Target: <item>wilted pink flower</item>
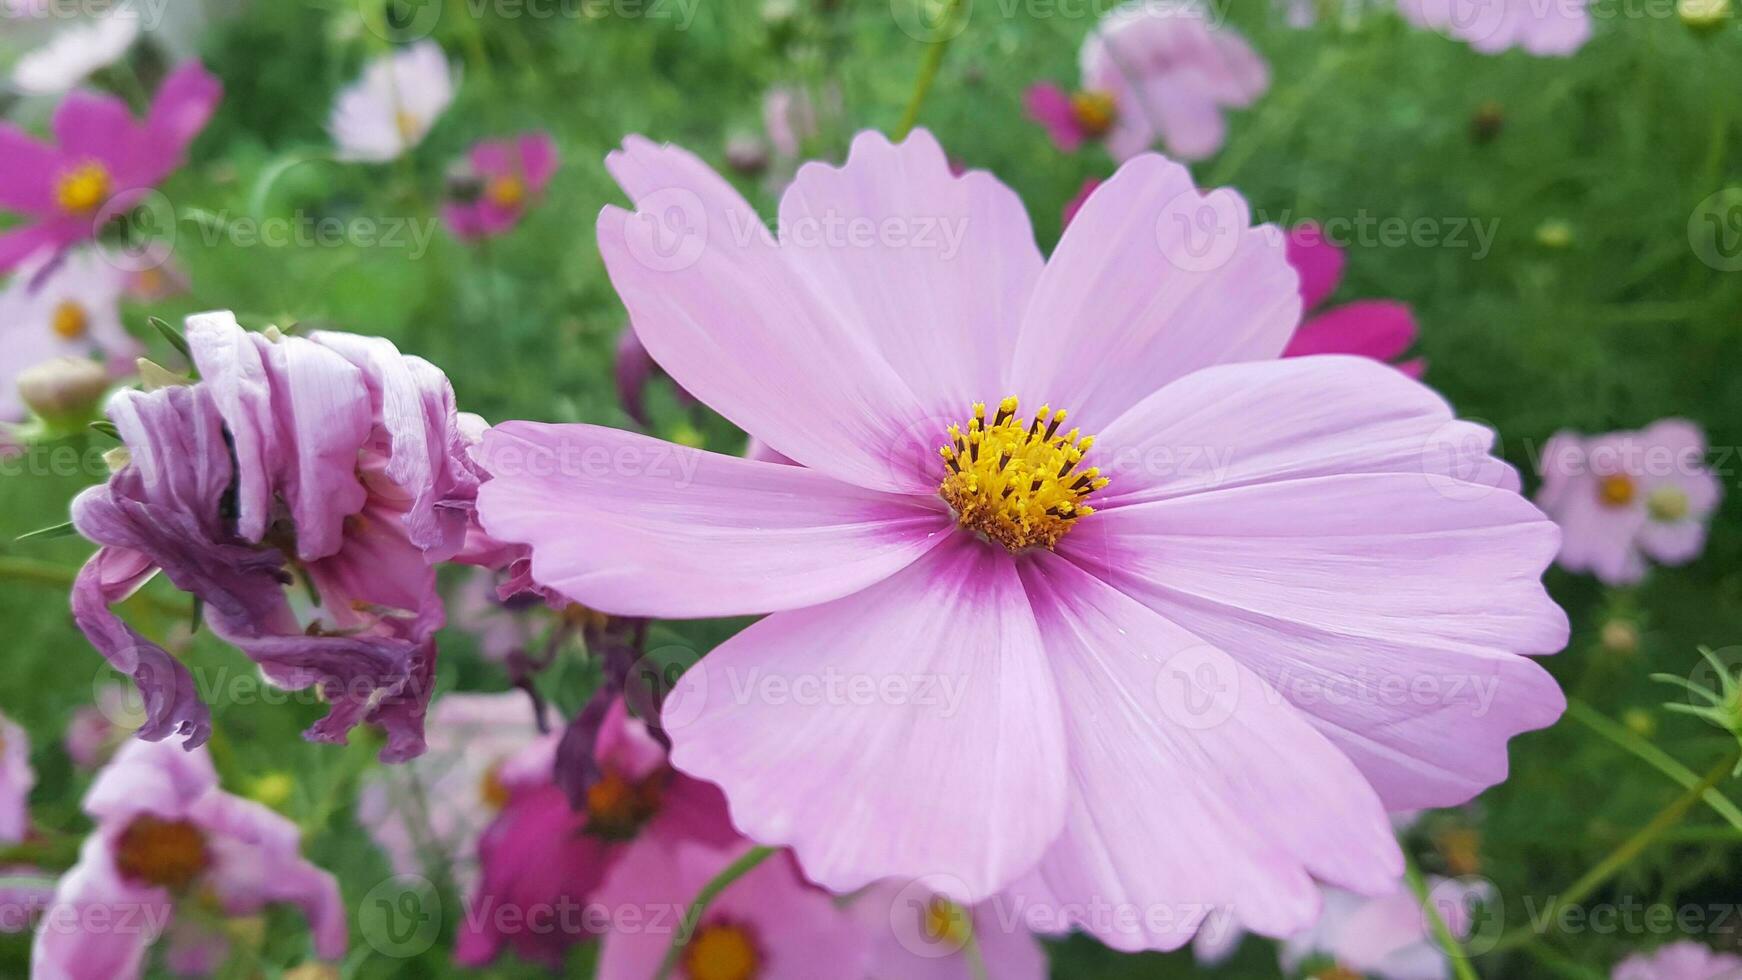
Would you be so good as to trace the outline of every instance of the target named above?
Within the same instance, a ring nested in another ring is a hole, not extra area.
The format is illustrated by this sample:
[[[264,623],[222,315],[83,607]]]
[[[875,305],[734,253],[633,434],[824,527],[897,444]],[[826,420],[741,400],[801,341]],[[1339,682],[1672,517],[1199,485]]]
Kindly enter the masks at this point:
[[[374,162],[392,161],[419,144],[453,100],[455,89],[451,68],[439,44],[427,40],[378,57],[368,65],[360,79],[339,93],[328,119],[328,130],[337,146],[339,159]]]
[[[79,91],[64,97],[51,123],[57,145],[46,144],[9,124],[0,123],[0,207],[24,215],[27,223],[0,234],[0,271],[10,270],[42,249],[57,251],[97,235],[103,222],[137,205],[153,188],[183,163],[186,148],[204,127],[221,97],[221,84],[196,61],[180,66],[163,81],[143,122],[134,120],[124,102],[110,95]]]
[[[103,763],[147,720],[137,691],[118,683],[104,685],[95,697],[95,703],[75,709],[67,725],[63,738],[63,747],[76,767],[94,770]]]
[[[527,960],[559,967],[569,946],[594,937],[593,928],[580,914],[611,869],[643,852],[666,854],[686,839],[721,848],[737,841],[717,788],[671,771],[662,748],[639,720],[630,718],[621,699],[610,706],[593,748],[602,776],[588,789],[585,810],[575,811],[554,778],[558,732],[541,738],[495,769],[501,811],[477,844],[482,877],[463,916],[454,958],[462,964],[482,967],[508,946]],[[550,921],[533,922],[539,914]]]
[[[871,961],[866,980],[973,980],[978,976],[1008,980],[1043,980],[1048,974],[1047,957],[1040,943],[1021,921],[1018,909],[1002,907],[998,898],[966,909],[915,882],[905,887],[890,882],[874,886],[853,899],[851,908],[871,938]],[[984,972],[976,972],[972,961],[978,954]]]
[[[36,782],[36,774],[30,760],[30,744],[28,736],[23,728],[4,715],[0,713],[0,844],[12,844],[22,842],[30,827],[28,797]]]
[[[0,420],[20,420],[27,414],[17,386],[17,378],[25,370],[61,357],[101,357],[114,376],[130,373],[144,347],[127,332],[122,322],[119,303],[124,281],[123,273],[94,250],[78,250],[55,257],[46,251],[24,263],[0,295]]]
[[[1544,447],[1539,469],[1544,480],[1536,502],[1563,527],[1563,539],[1558,562],[1569,571],[1590,573],[1609,585],[1624,585],[1640,581],[1647,569],[1646,558],[1667,565],[1683,565],[1697,558],[1704,548],[1707,521],[1722,497],[1722,486],[1705,465],[1706,443],[1699,426],[1682,419],[1664,419],[1639,432],[1617,432],[1591,438],[1560,431]]]
[[[512,140],[482,141],[471,149],[465,169],[450,182],[451,194],[442,211],[444,219],[455,236],[468,241],[504,234],[518,224],[527,209],[543,192],[556,171],[558,158],[554,140],[547,132],[525,134]]]
[[[1353,354],[1391,363],[1411,346],[1419,330],[1409,305],[1392,300],[1359,300],[1324,310],[1323,305],[1342,279],[1346,258],[1342,248],[1327,238],[1318,225],[1308,222],[1289,230],[1286,256],[1299,275],[1303,306],[1309,313],[1284,350],[1285,357],[1319,354]],[[1397,368],[1412,377],[1420,378],[1426,363],[1417,359],[1396,364]]]
[[[1576,52],[1590,38],[1592,27],[1589,0],[1398,0],[1398,10],[1404,18],[1421,27],[1441,32],[1470,44],[1473,49],[1484,54],[1494,54],[1516,47],[1536,56],[1565,56]]]
[[[188,751],[167,743],[134,742],[124,747],[92,783],[82,807],[97,825],[82,847],[78,863],[62,877],[38,927],[32,955],[32,980],[127,980],[141,976],[147,949],[167,935],[169,965],[179,974],[209,974],[224,963],[228,942],[225,932],[213,926],[213,917],[253,916],[278,903],[296,905],[308,921],[318,956],[333,961],[343,956],[347,941],[346,915],[335,878],[301,857],[297,825],[263,805],[223,792],[204,748]]]
[[[817,976],[863,977],[869,965],[870,938],[850,911],[838,908],[832,895],[804,881],[789,854],[769,857],[719,895],[695,926],[678,965],[678,975],[698,980],[753,977],[757,980],[814,980]],[[599,889],[596,904],[622,919],[626,927],[609,930],[602,939],[597,972],[598,980],[639,980],[656,975],[672,939],[674,923],[699,890],[750,846],[744,841],[723,849],[693,841],[662,848],[638,848],[620,861]],[[920,974],[904,973],[903,980]]]
[[[395,871],[406,874],[450,873],[463,895],[471,892],[476,880],[476,847],[479,836],[507,802],[508,794],[500,772],[508,761],[540,737],[530,699],[521,691],[498,694],[448,694],[433,705],[426,723],[429,751],[407,765],[372,771],[358,797],[357,820],[389,856]]]
[[[1612,980],[1729,980],[1742,975],[1742,957],[1728,953],[1719,953],[1698,942],[1683,940],[1667,944],[1649,953],[1637,953],[1621,962],[1612,974]]]
[[[1434,935],[1430,917],[1414,894],[1403,888],[1382,898],[1368,898],[1335,889],[1326,889],[1323,913],[1313,927],[1287,939],[1279,952],[1284,973],[1292,975],[1313,958],[1326,958],[1350,975],[1382,980],[1449,980],[1451,973],[1450,964]],[[1429,900],[1450,931],[1461,939],[1469,936],[1477,907],[1493,898],[1492,886],[1483,881],[1429,878]]]
[[[1391,890],[1403,866],[1383,810],[1455,804],[1505,777],[1507,738],[1552,723],[1564,706],[1553,678],[1523,655],[1561,649],[1568,622],[1538,580],[1558,543],[1556,528],[1516,492],[1517,474],[1487,453],[1493,435],[1399,372],[1359,357],[1278,358],[1300,318],[1298,284],[1276,229],[1250,228],[1247,205],[1229,190],[1199,194],[1184,167],[1150,154],[1130,162],[1094,194],[1046,261],[1016,195],[982,171],[954,178],[935,139],[919,131],[899,145],[862,133],[843,168],[807,164],[782,202],[783,229],[831,219],[885,229],[916,213],[966,229],[958,250],[741,234],[762,225],[749,205],[692,154],[631,137],[606,165],[646,214],[604,209],[597,234],[606,266],[644,345],[675,380],[798,467],[716,455],[596,426],[505,422],[483,437],[479,518],[496,539],[530,545],[533,578],[590,607],[615,614],[675,618],[770,613],[692,666],[662,709],[676,767],[724,788],[740,830],[764,844],[792,846],[811,880],[845,893],[884,878],[925,878],[950,899],[973,904],[1008,888],[1122,949],[1178,947],[1198,925],[1181,907],[1233,906],[1246,927],[1281,936],[1311,923],[1320,904],[1314,878],[1359,891]],[[1099,902],[1181,912],[1113,921],[1081,912]],[[767,677],[817,696],[762,696]],[[1213,221],[1215,252],[1191,234]]]
[[[420,358],[403,356],[387,340],[333,332],[278,338],[244,332],[228,312],[190,317],[186,336],[201,378],[196,385],[119,393],[108,407],[132,460],[105,484],[85,491],[73,503],[73,521],[82,535],[103,546],[79,573],[72,595],[74,619],[96,647],[141,689],[148,718],[139,735],[153,741],[178,733],[198,745],[209,733],[209,717],[184,666],[120,620],[109,608],[160,569],[181,589],[202,598],[212,631],[249,654],[274,684],[294,689],[318,687],[330,712],[307,732],[312,740],[339,741],[360,721],[379,722],[388,732],[383,759],[400,762],[423,751],[422,718],[433,676],[436,632],[444,620],[432,565],[458,552],[467,532],[467,511],[452,501],[470,499],[473,481],[449,383],[439,370]]]
[[[1225,109],[1249,107],[1269,86],[1268,67],[1240,35],[1217,24],[1214,12],[1195,0],[1136,0],[1109,11],[1085,41],[1080,56],[1082,89],[1072,94],[1049,82],[1032,85],[1024,96],[1028,114],[1046,128],[1058,148],[1071,153],[1086,141],[1100,140],[1114,159],[1122,162],[1161,143],[1170,155],[1187,160],[1204,159],[1219,150],[1226,136]]]

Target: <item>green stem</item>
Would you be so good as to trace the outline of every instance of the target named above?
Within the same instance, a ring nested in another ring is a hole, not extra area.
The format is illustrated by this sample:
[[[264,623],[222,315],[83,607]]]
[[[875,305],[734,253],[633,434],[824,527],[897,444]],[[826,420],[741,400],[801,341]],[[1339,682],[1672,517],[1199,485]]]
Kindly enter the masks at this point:
[[[751,871],[776,852],[774,848],[758,846],[752,848],[718,874],[701,889],[687,911],[655,976],[655,980],[667,980],[693,935],[708,907],[720,893]]]
[[[955,36],[961,32],[956,23],[963,6],[962,0],[949,0],[949,5],[940,21],[941,36],[930,42],[916,80],[914,91],[895,130],[894,139],[899,141],[905,138],[915,125],[924,102],[934,82],[948,48]]]
[[[34,559],[11,556],[0,556],[0,578],[69,590],[77,577],[77,570]],[[140,593],[131,600],[144,603],[164,613],[179,617],[187,617],[190,608],[185,604]]]
[[[1427,915],[1436,940],[1446,955],[1458,980],[1479,980],[1462,945],[1447,925],[1431,898],[1424,880],[1414,862],[1406,856],[1406,881]]]
[[[1730,773],[1738,758],[1733,754],[1709,771],[1706,776],[1659,812],[1653,819],[1567,888],[1565,892],[1551,899],[1545,909],[1541,921],[1553,924],[1560,909],[1577,904],[1622,870],[1666,831],[1677,825],[1703,797],[1705,793]],[[1500,937],[1490,952],[1513,948],[1531,941],[1535,936],[1535,930],[1526,924]]]
[[[1582,724],[1653,767],[1686,789],[1694,787],[1700,782],[1700,777],[1653,744],[1579,700],[1569,699],[1567,713],[1568,717]],[[1742,832],[1742,811],[1718,789],[1711,787],[1703,795],[1702,800],[1735,828]]]

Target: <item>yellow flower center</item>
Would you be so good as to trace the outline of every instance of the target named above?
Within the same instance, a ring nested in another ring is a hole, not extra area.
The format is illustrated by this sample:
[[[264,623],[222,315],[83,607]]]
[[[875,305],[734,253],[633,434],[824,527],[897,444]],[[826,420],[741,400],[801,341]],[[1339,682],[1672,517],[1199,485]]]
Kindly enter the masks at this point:
[[[973,934],[972,921],[967,911],[959,905],[942,897],[935,897],[927,904],[923,925],[923,939],[951,950],[959,950],[966,947]]]
[[[96,211],[109,197],[113,188],[113,181],[107,169],[100,163],[91,160],[61,175],[56,185],[56,200],[62,210],[74,215],[86,215]]]
[[[487,199],[492,203],[503,208],[514,208],[522,203],[526,195],[526,186],[519,177],[512,175],[501,175],[491,179],[487,184],[484,192]]]
[[[662,769],[637,783],[614,771],[608,771],[587,789],[586,800],[588,815],[587,831],[597,836],[615,840],[632,838],[657,811],[662,798],[666,772]]]
[[[1088,135],[1096,137],[1103,135],[1111,128],[1117,113],[1115,101],[1110,94],[1102,91],[1085,90],[1075,93],[1071,98],[1072,112],[1078,124]]]
[[[1063,434],[1058,432],[1067,414],[1044,405],[1031,421],[1018,415],[1016,397],[1005,398],[989,423],[984,403],[977,403],[966,429],[954,424],[949,428],[950,444],[939,448],[949,472],[940,486],[940,496],[951,506],[960,526],[1017,553],[1035,547],[1052,548],[1077,520],[1094,512],[1084,499],[1109,484],[1096,468],[1076,469],[1094,442],[1094,436],[1080,436],[1076,427]]]
[[[1312,980],[1363,980],[1363,975],[1339,964],[1318,970],[1312,976]]]
[[[1636,493],[1636,487],[1632,478],[1625,474],[1612,474],[1601,478],[1598,487],[1599,500],[1605,507],[1618,508],[1626,506],[1634,500]]]
[[[714,923],[701,928],[686,949],[683,961],[684,969],[689,980],[753,980],[760,971],[761,957],[755,943],[743,927],[727,923]]]
[[[203,832],[191,822],[179,819],[167,820],[148,814],[143,814],[133,819],[117,840],[114,858],[115,867],[124,877],[150,885],[175,889],[184,888],[209,866],[210,858]]]
[[[501,764],[499,760],[487,769],[480,781],[478,790],[480,798],[490,809],[499,811],[506,807],[510,799],[510,791],[501,778]]]
[[[1647,500],[1648,511],[1655,520],[1666,522],[1678,521],[1687,517],[1690,509],[1687,495],[1678,488],[1670,486],[1661,486],[1652,491]]]
[[[423,134],[423,120],[414,113],[402,109],[395,112],[395,121],[398,132],[402,139],[408,143],[419,141]]]
[[[89,318],[84,308],[75,301],[67,300],[57,305],[52,316],[51,325],[53,331],[59,338],[69,341],[77,340],[87,332],[89,325]]]

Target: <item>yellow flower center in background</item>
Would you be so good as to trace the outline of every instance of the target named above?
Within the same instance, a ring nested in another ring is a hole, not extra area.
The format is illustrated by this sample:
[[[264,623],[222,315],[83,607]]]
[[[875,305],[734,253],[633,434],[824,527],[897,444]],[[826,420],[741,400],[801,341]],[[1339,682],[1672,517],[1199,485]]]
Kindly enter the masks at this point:
[[[488,181],[484,193],[486,198],[492,203],[503,208],[514,208],[522,203],[526,195],[525,183],[516,175],[500,175]]]
[[[75,301],[67,300],[57,305],[52,316],[51,323],[52,330],[59,338],[69,341],[76,340],[85,335],[89,326],[89,318],[83,307]]]
[[[616,771],[608,771],[587,789],[586,800],[588,815],[587,832],[609,839],[626,839],[632,837],[657,812],[662,798],[666,773],[663,769],[636,783]]]
[[[146,813],[135,818],[118,838],[114,858],[116,869],[125,877],[141,883],[174,889],[184,888],[209,866],[210,858],[202,831],[188,820],[166,820]]]
[[[1647,499],[1647,507],[1651,516],[1658,521],[1669,522],[1679,521],[1687,517],[1690,509],[1687,495],[1678,488],[1670,486],[1661,486],[1652,491]]]
[[[499,811],[506,807],[510,799],[510,791],[501,778],[501,762],[499,761],[487,769],[480,781],[478,789],[480,798],[490,809]]]
[[[1312,980],[1363,980],[1363,975],[1339,964],[1319,970],[1312,975]]]
[[[62,175],[57,182],[55,192],[57,202],[63,211],[76,215],[86,215],[96,211],[109,197],[113,189],[113,181],[107,169],[100,163],[91,160]]]
[[[683,962],[685,972],[690,980],[753,980],[759,973],[761,958],[754,942],[742,926],[724,923],[716,923],[701,928],[686,949]]]
[[[1089,135],[1097,137],[1102,135],[1110,129],[1116,116],[1116,105],[1112,96],[1106,92],[1085,90],[1075,93],[1071,99],[1072,112],[1079,126]]]
[[[395,112],[395,121],[398,132],[402,139],[408,143],[415,142],[421,139],[424,125],[422,119],[415,114],[402,109]]]
[[[1080,436],[1077,428],[1058,434],[1067,412],[1043,406],[1031,421],[1017,415],[1018,400],[1011,396],[1003,400],[995,417],[988,424],[985,404],[977,403],[966,429],[954,424],[949,428],[950,444],[939,448],[949,472],[940,487],[940,495],[950,505],[961,527],[999,544],[1014,554],[1035,547],[1052,548],[1077,520],[1094,512],[1083,501],[1108,483],[1097,468],[1075,469],[1094,443],[1094,436]]]
[[[1633,479],[1625,474],[1612,474],[1601,478],[1598,488],[1599,500],[1603,505],[1614,508],[1625,507],[1635,499],[1636,487]]]
[[[929,902],[926,908],[923,926],[923,936],[927,941],[936,943],[950,950],[960,950],[966,947],[973,934],[972,920],[966,910],[956,903],[941,897],[936,897]]]

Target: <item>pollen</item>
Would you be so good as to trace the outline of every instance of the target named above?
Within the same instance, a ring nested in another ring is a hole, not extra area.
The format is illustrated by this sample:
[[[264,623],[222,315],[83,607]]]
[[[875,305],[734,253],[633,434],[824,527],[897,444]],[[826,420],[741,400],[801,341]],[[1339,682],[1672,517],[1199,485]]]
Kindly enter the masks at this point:
[[[1117,115],[1116,103],[1110,94],[1102,91],[1086,90],[1075,93],[1071,98],[1072,114],[1078,124],[1088,135],[1096,137],[1103,135],[1110,129]]]
[[[148,814],[142,814],[132,820],[118,838],[115,847],[114,864],[122,876],[139,883],[178,890],[186,887],[210,865],[210,856],[203,832],[191,822],[179,819],[167,820]]]
[[[56,200],[61,209],[70,214],[84,216],[96,211],[109,197],[113,188],[113,182],[108,170],[100,163],[91,160],[61,175],[56,183],[55,192]]]
[[[1636,495],[1636,487],[1632,478],[1625,474],[1617,473],[1602,477],[1598,484],[1598,500],[1605,506],[1613,508],[1625,507],[1633,501]]]
[[[609,840],[624,840],[632,838],[648,820],[657,813],[663,796],[666,771],[660,770],[639,781],[633,780],[616,771],[607,771],[586,790],[586,807],[588,812],[587,833]]]
[[[68,300],[60,303],[56,306],[51,319],[51,327],[56,336],[64,340],[71,341],[76,340],[85,335],[89,327],[89,318],[83,306],[74,301]]]
[[[762,957],[755,942],[745,928],[735,924],[720,922],[707,925],[701,928],[686,949],[683,962],[685,975],[691,980],[754,980],[760,973]]]
[[[414,113],[402,109],[395,112],[395,122],[398,133],[404,142],[411,143],[420,140],[424,132],[424,120]]]
[[[492,204],[505,209],[512,209],[522,204],[526,195],[525,183],[518,177],[513,175],[501,175],[491,179],[487,184],[484,191],[485,196]]]
[[[1095,512],[1084,500],[1109,483],[1096,467],[1078,468],[1095,441],[1075,428],[1060,433],[1067,413],[1044,405],[1031,419],[1019,415],[1016,397],[1004,398],[992,419],[987,420],[985,403],[977,403],[967,426],[951,425],[948,444],[939,449],[948,470],[939,494],[952,508],[960,526],[1017,553],[1036,547],[1052,548],[1076,521]]]
[[[505,808],[511,800],[511,792],[501,775],[502,764],[500,760],[487,768],[479,782],[478,791],[480,800],[491,810],[499,811]]]

